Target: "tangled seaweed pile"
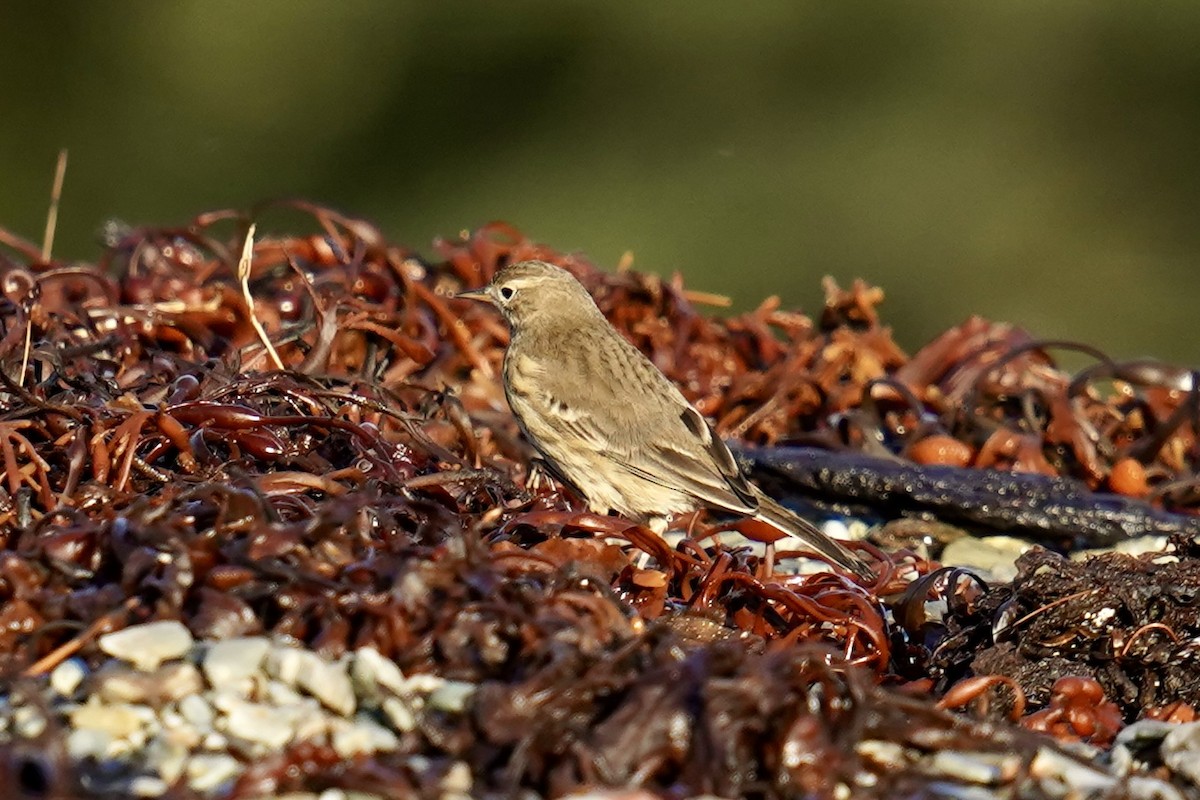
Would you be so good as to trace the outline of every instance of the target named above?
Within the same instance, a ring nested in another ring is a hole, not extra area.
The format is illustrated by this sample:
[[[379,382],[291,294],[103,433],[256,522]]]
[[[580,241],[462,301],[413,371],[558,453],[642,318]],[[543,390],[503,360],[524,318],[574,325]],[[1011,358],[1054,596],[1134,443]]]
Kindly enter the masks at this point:
[[[302,203],[290,203],[320,225],[315,236],[264,238],[254,246],[246,304],[236,271],[244,217],[227,211],[203,216],[185,228],[117,229],[96,265],[40,264],[35,247],[0,231],[12,255],[0,256],[0,671],[33,696],[45,675],[72,656],[98,666],[100,635],[152,620],[180,620],[198,640],[264,637],[297,643],[333,661],[372,649],[409,674],[430,674],[476,686],[468,714],[426,714],[392,752],[348,761],[322,742],[297,742],[220,790],[230,798],[338,786],[390,795],[442,796],[445,772],[466,762],[476,797],[518,790],[545,797],[589,786],[643,786],[675,795],[786,796],[850,787],[856,796],[897,796],[936,780],[979,784],[978,774],[929,765],[943,751],[1027,756],[986,772],[984,784],[1037,797],[1036,756],[1075,763],[1046,738],[953,716],[875,683],[943,696],[945,706],[998,699],[976,713],[1022,719],[1028,726],[1104,746],[1140,715],[1190,721],[1200,669],[1187,647],[1199,634],[1194,543],[1180,536],[1172,587],[1146,600],[1149,557],[1111,556],[1106,567],[1073,565],[1049,553],[1029,558],[1015,583],[991,588],[956,571],[939,570],[925,549],[861,544],[880,570],[870,587],[833,574],[779,576],[752,553],[708,540],[724,528],[754,535],[753,524],[695,521],[678,548],[623,520],[581,512],[557,490],[526,491],[528,456],[496,380],[507,331],[487,308],[449,298],[515,259],[545,258],[575,272],[607,314],[728,437],[759,445],[796,442],[905,457],[917,462],[1041,472],[1186,511],[1196,459],[1196,399],[1190,373],[1107,360],[1073,379],[1055,368],[1040,343],[1015,328],[973,319],[907,359],[876,315],[881,292],[858,283],[847,292],[830,283],[819,324],[768,301],[750,313],[719,322],[696,310],[708,297],[644,274],[603,272],[497,224],[436,246],[436,262],[390,243],[371,225]],[[44,746],[58,761],[40,766],[34,781],[47,798],[85,792],[80,767],[61,746]],[[29,789],[29,767],[10,738],[0,776]],[[1121,704],[1117,715],[1065,711],[1074,703],[1098,696]],[[655,569],[634,567],[640,549],[654,555]],[[950,604],[944,619],[926,613],[933,600]],[[255,332],[266,329],[283,371]],[[37,735],[48,743],[63,733],[51,725]]]

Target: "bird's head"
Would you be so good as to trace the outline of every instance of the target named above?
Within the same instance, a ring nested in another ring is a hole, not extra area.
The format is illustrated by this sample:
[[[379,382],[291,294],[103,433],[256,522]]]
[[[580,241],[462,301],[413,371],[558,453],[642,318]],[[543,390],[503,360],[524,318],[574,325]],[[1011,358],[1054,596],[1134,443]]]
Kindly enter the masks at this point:
[[[531,260],[509,265],[498,271],[491,282],[481,289],[459,293],[457,297],[489,302],[498,308],[511,326],[517,329],[535,319],[567,320],[577,315],[598,315],[599,311],[585,288],[566,270],[542,261]]]

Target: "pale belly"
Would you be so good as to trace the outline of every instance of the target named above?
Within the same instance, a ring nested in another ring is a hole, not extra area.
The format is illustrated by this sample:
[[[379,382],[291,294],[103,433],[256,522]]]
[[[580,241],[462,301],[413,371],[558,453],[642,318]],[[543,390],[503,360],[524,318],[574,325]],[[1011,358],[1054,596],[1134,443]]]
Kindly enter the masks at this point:
[[[669,517],[695,510],[699,505],[693,497],[635,475],[594,447],[569,434],[565,434],[539,414],[531,411],[523,397],[511,396],[509,400],[525,436],[548,462],[585,497],[590,510],[599,513],[615,512],[636,521],[645,522],[658,518]]]

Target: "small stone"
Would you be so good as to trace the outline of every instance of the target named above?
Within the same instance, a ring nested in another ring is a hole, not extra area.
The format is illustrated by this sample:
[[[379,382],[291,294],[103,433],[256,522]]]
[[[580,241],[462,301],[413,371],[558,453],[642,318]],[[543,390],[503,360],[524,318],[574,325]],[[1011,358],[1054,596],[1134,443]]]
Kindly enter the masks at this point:
[[[307,653],[310,658],[305,670],[299,675],[298,686],[318,700],[329,709],[343,716],[349,716],[354,713],[357,701],[345,664],[328,662],[314,653]]]
[[[187,696],[194,696],[204,688],[199,670],[192,664],[187,662],[167,663],[151,673],[123,668],[103,670],[97,677],[98,684],[97,695],[109,702],[146,703],[157,705]]]
[[[403,691],[407,694],[430,694],[443,686],[447,681],[443,678],[435,675],[424,673],[419,673],[405,678]]]
[[[100,637],[98,643],[102,651],[109,655],[127,662],[144,671],[152,671],[165,661],[182,658],[193,646],[194,640],[188,629],[180,621],[166,620],[134,626]]]
[[[985,571],[991,578],[1000,581],[1009,581],[1017,575],[1015,563],[1018,557],[1033,546],[1029,541],[1014,537],[997,535],[979,538],[968,535],[949,543],[944,549],[940,559],[943,564]]]
[[[168,784],[174,784],[182,775],[186,767],[190,749],[178,743],[159,738],[151,742],[146,749],[145,754],[146,761],[157,773],[160,778]]]
[[[205,734],[201,743],[201,748],[208,751],[217,752],[228,750],[230,746],[228,737],[215,731],[210,733]]]
[[[470,798],[473,786],[473,777],[469,767],[465,762],[457,761],[447,770],[440,783],[440,787],[443,793],[442,798]]]
[[[1015,757],[1009,757],[991,754],[960,752],[944,750],[933,754],[929,761],[928,770],[935,774],[947,776],[966,783],[993,786],[1000,785],[1005,779],[1014,776],[1019,766],[1019,760]]]
[[[373,648],[365,647],[355,651],[350,673],[353,684],[359,696],[377,703],[381,701],[386,694],[399,694],[405,691],[405,677],[396,663],[386,658]]]
[[[331,744],[338,755],[348,759],[360,754],[370,755],[380,751],[395,750],[400,744],[394,733],[367,717],[360,715],[353,722],[335,719],[330,721]]]
[[[203,695],[212,707],[219,711],[225,711],[250,701],[238,692],[227,690],[217,690],[208,692]]]
[[[199,670],[192,663],[186,662],[167,664],[156,673],[156,678],[158,682],[158,702],[172,702],[187,696],[194,696],[203,690],[203,681]]]
[[[329,726],[331,743],[336,753],[345,760],[361,754],[369,755],[374,752],[369,733],[342,719],[332,719]]]
[[[1071,792],[1056,791],[1050,796],[1067,797],[1100,797],[1116,793],[1117,778],[1109,773],[1097,763],[1084,761],[1074,754],[1055,748],[1042,746],[1038,749],[1036,755],[1025,766],[1028,775],[1036,785],[1054,787],[1069,787]]]
[[[212,793],[234,780],[242,771],[242,765],[231,756],[223,753],[193,755],[188,761],[185,772],[189,788],[195,791],[206,793]]]
[[[1114,746],[1123,746],[1142,750],[1157,748],[1163,739],[1172,732],[1183,729],[1185,725],[1157,720],[1139,720],[1124,727],[1116,736]],[[1187,723],[1193,725],[1198,723]]]
[[[179,712],[177,706],[171,706],[159,710],[159,719],[163,726],[164,730],[171,730],[186,726],[190,728],[190,724]]]
[[[146,707],[120,703],[110,704],[101,704],[96,697],[86,704],[77,707],[70,712],[71,727],[78,729],[89,729],[104,732],[114,739],[128,738],[143,728],[154,715],[152,710]]]
[[[1159,752],[1164,764],[1175,773],[1185,778],[1193,785],[1200,785],[1200,723],[1188,723],[1177,726],[1164,737]]]
[[[218,642],[211,645],[203,658],[202,668],[209,684],[215,688],[224,688],[244,683],[258,673],[271,646],[268,639],[261,637],[241,637]]]
[[[77,762],[90,758],[97,760],[104,760],[108,755],[113,737],[101,730],[88,728],[80,728],[71,731],[66,738],[66,751],[71,760]]]
[[[85,662],[79,658],[70,658],[59,664],[50,674],[49,681],[51,688],[59,695],[63,697],[71,697],[82,683],[89,672]]]
[[[95,683],[95,696],[108,703],[129,702],[139,703],[145,701],[151,692],[151,674],[129,668],[123,662],[111,661],[98,674]]]
[[[462,713],[468,702],[475,692],[477,688],[475,684],[461,681],[447,681],[428,697],[429,706],[448,713]]]
[[[109,760],[118,761],[126,761],[131,760],[132,755],[137,748],[133,745],[129,739],[112,739],[108,747],[107,756]]]
[[[415,713],[408,702],[401,698],[394,697],[384,699],[381,709],[394,729],[402,733],[407,733],[415,730],[417,721]]]
[[[1085,549],[1071,552],[1068,556],[1072,561],[1084,561],[1093,557],[1115,552],[1136,556],[1152,553],[1164,553],[1169,543],[1168,537],[1162,536],[1144,536],[1126,540],[1122,540],[1110,547]]]
[[[31,739],[39,737],[47,728],[47,719],[39,708],[32,706],[19,706],[13,711],[12,722],[14,731],[22,738]]]
[[[1116,774],[1126,776],[1135,771],[1145,769],[1147,760],[1158,761],[1158,750],[1165,735],[1182,726],[1158,720],[1139,720],[1123,728],[1117,735],[1110,752],[1111,765]]]
[[[289,685],[277,680],[269,680],[266,684],[263,696],[266,701],[277,706],[297,705],[302,703],[306,698]]]
[[[165,709],[160,713],[160,719],[163,729],[158,738],[165,744],[182,747],[189,751],[196,748],[201,744],[204,732],[189,722],[175,710]]]
[[[295,721],[293,727],[295,741],[306,741],[322,739],[328,734],[330,723],[337,720],[328,716],[312,698],[305,698],[305,702],[296,709]]]
[[[309,656],[319,660],[319,656],[294,647],[280,645],[271,648],[266,659],[265,667],[268,674],[287,685],[296,688],[299,684],[300,676],[311,663]]]
[[[355,726],[367,731],[371,738],[372,746],[375,752],[384,752],[396,750],[401,745],[395,733],[383,725],[374,717],[359,713],[354,722]]]
[[[136,797],[160,797],[167,792],[169,786],[165,781],[158,777],[142,775],[133,778],[129,784],[129,793]]]
[[[233,736],[245,741],[261,744],[272,750],[279,750],[294,738],[295,711],[288,714],[288,710],[238,700],[234,702],[225,702],[217,705],[225,714],[223,728]]]
[[[860,741],[855,747],[855,751],[859,756],[875,765],[888,770],[898,770],[904,767],[906,763],[905,752],[903,746],[897,743],[881,740],[871,739]]]
[[[197,728],[204,732],[211,731],[215,720],[215,713],[211,705],[199,693],[182,698],[179,702],[179,712],[184,719]]]
[[[136,730],[123,740],[128,743],[132,750],[140,750],[145,747],[152,735],[157,735],[160,724],[156,718],[149,723],[153,730],[151,730],[146,727]]]

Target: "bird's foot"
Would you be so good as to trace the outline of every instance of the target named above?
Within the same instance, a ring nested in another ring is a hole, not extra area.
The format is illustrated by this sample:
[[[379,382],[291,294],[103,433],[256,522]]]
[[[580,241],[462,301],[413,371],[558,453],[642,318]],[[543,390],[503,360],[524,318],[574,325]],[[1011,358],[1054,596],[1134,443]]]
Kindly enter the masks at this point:
[[[553,490],[554,486],[554,481],[542,460],[536,458],[531,460],[528,475],[526,481],[526,489],[529,494],[535,495],[541,494],[543,489]]]

